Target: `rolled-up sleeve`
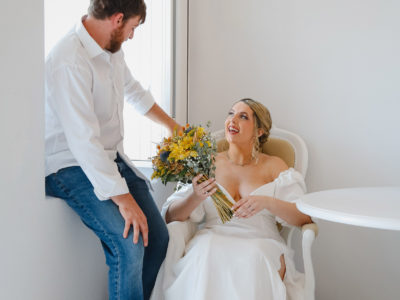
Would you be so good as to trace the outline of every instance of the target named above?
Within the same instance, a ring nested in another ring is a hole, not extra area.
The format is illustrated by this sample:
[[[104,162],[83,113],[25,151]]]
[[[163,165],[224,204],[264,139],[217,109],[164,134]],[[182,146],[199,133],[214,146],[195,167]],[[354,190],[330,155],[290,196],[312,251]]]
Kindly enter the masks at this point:
[[[124,96],[126,101],[134,107],[137,112],[143,115],[146,114],[155,103],[154,97],[152,95],[149,91],[144,89],[138,81],[133,78],[129,69],[124,61],[124,77],[125,81],[124,86]]]
[[[105,150],[99,139],[100,135],[100,127],[99,122],[94,110],[94,106],[93,97],[91,92],[92,80],[91,72],[83,66],[64,65],[47,74],[46,75],[46,91],[49,103],[57,116],[63,129],[70,150],[92,184],[96,195],[101,200],[106,200],[116,195],[124,194],[129,192],[125,179],[121,177],[116,164],[109,156]]]

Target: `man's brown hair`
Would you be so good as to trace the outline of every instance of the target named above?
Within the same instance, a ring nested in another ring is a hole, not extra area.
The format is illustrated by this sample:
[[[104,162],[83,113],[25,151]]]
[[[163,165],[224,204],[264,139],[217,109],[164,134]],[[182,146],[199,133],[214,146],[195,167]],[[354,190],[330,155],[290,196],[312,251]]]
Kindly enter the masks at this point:
[[[146,14],[146,5],[143,0],[90,0],[90,5],[88,9],[88,14],[94,18],[103,20],[117,13],[124,13],[123,22],[131,18],[131,17],[140,16],[140,22],[141,24],[145,22]]]

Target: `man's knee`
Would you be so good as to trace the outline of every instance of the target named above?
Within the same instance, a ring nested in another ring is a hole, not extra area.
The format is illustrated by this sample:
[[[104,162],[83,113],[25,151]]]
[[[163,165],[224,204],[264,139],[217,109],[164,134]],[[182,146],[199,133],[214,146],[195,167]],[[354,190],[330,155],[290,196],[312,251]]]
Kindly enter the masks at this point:
[[[141,235],[140,235],[137,243],[135,244],[133,240],[133,235],[134,234],[130,233],[127,238],[123,238],[121,233],[120,241],[119,239],[116,253],[119,261],[123,264],[130,265],[138,265],[139,268],[142,263],[143,259],[145,250],[144,249],[143,239]]]

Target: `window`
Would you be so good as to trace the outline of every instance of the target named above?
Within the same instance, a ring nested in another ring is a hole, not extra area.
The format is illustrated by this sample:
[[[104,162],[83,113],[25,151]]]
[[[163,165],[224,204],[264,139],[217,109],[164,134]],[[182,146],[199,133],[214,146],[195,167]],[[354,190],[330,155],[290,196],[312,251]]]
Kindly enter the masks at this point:
[[[146,22],[137,28],[133,39],[123,44],[126,62],[133,75],[142,85],[145,89],[149,89],[160,106],[168,113],[172,112],[171,100],[172,96],[172,30],[173,0],[145,0],[147,7]],[[147,160],[154,154],[156,149],[154,143],[158,142],[166,133],[165,129],[161,126],[136,113],[130,105],[125,105],[124,111],[125,141],[124,145],[126,154],[133,160]],[[46,55],[59,39],[71,29],[87,11],[90,1],[74,0],[45,0],[45,51]]]
[[[172,107],[171,103],[172,95],[172,53],[171,49],[172,43],[172,17],[171,0],[146,0],[147,14],[145,23],[139,27],[133,39],[123,44],[123,47],[127,64],[135,78],[140,81],[144,88],[149,89],[160,106],[168,113],[172,113]],[[160,141],[166,134],[165,129],[161,126],[136,113],[130,105],[126,105],[124,114],[125,126],[125,151],[131,159],[140,160],[146,160],[151,156],[155,154],[156,149],[154,143]]]

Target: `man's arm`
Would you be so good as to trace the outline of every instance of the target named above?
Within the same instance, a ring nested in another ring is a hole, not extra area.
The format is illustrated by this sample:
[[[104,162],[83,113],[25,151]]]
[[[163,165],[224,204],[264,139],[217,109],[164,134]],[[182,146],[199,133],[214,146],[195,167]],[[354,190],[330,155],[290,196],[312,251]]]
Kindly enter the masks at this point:
[[[129,69],[125,62],[124,69],[124,90],[125,100],[130,104],[134,106],[137,112],[145,116],[151,120],[164,126],[168,129],[171,136],[175,128],[179,131],[182,127],[172,119],[155,101],[153,97],[149,91],[145,90],[137,80],[133,78]]]
[[[150,109],[145,115],[148,118],[153,121],[162,125],[168,129],[170,134],[171,136],[175,128],[177,131],[181,130],[181,126],[166,113],[164,111],[157,103],[154,103],[154,104]]]

